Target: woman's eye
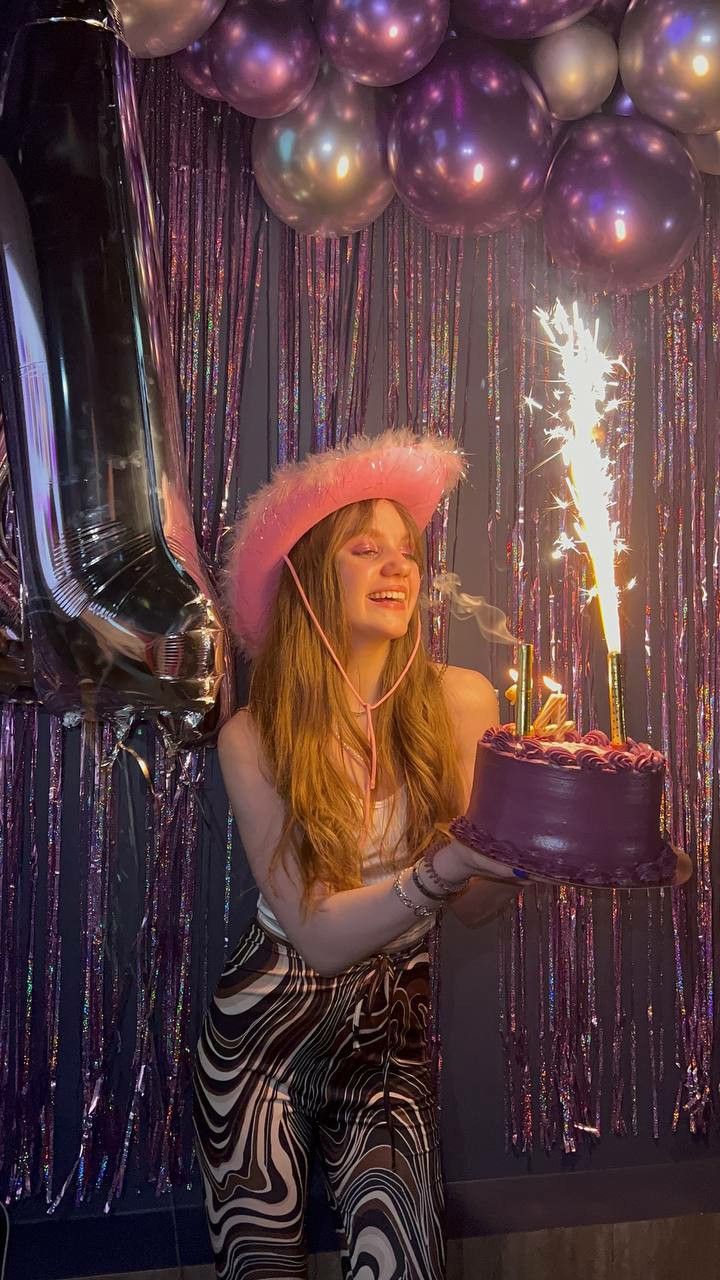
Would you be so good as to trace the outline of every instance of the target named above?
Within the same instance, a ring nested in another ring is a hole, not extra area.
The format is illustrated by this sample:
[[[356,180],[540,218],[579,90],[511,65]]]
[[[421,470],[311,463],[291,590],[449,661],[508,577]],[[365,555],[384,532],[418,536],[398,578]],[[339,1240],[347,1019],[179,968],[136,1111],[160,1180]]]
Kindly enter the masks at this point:
[[[365,556],[378,554],[379,549],[375,546],[362,546],[354,549],[354,555]],[[404,549],[401,553],[403,556],[419,563],[417,557],[412,549]]]

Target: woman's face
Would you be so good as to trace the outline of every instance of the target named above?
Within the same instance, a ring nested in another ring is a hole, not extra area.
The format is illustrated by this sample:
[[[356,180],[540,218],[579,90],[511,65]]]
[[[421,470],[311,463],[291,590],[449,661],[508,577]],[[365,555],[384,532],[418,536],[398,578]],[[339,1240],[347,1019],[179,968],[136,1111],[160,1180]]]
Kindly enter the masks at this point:
[[[390,640],[400,638],[405,634],[418,598],[420,582],[420,569],[415,556],[413,542],[398,511],[390,501],[380,500],[375,503],[371,527],[346,539],[336,556],[336,568],[341,587],[348,626],[353,640]]]

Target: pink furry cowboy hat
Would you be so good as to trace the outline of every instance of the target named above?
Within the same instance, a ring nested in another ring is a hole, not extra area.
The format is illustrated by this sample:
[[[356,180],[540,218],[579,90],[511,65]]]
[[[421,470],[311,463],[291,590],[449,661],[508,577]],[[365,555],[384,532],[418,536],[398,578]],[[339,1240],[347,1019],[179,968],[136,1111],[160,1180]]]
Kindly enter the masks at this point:
[[[236,527],[226,569],[226,597],[230,624],[242,650],[251,658],[258,654],[265,638],[282,571],[283,559],[303,534],[330,513],[362,499],[392,499],[404,505],[422,531],[442,498],[454,488],[466,468],[464,456],[452,440],[430,435],[416,435],[408,429],[389,430],[373,438],[357,435],[349,443],[276,469],[270,482],[250,497]]]

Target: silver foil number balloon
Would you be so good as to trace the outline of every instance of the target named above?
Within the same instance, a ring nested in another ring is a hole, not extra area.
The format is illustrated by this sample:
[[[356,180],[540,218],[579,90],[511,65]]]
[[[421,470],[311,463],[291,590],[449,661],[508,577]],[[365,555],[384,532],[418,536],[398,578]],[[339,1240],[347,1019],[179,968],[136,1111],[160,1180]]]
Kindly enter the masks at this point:
[[[111,714],[129,706],[145,714],[164,711],[186,716],[188,728],[208,729],[226,697],[225,634],[197,549],[185,483],[175,379],[162,279],[136,112],[130,58],[120,40],[96,24],[77,22],[39,22],[19,32],[8,67],[0,129],[0,384],[20,539],[20,554],[37,694],[53,710]]]
[[[13,494],[11,489],[3,423],[0,417],[0,694],[8,695],[30,685],[29,646],[26,642],[20,580],[17,560]]]
[[[387,207],[393,193],[386,157],[387,111],[379,91],[357,83],[328,65],[323,67],[312,90],[297,108],[279,119],[257,121],[253,131],[252,152],[254,175],[264,199],[280,219],[303,233],[342,237],[370,224]]]

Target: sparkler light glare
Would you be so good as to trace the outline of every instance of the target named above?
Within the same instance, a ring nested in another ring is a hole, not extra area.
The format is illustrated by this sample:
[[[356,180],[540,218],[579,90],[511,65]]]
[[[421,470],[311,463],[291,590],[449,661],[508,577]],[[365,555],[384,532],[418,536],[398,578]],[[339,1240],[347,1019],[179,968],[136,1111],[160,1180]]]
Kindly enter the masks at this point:
[[[601,453],[598,440],[605,414],[617,405],[616,397],[608,398],[608,391],[616,386],[614,371],[620,362],[609,358],[598,349],[596,325],[594,334],[584,323],[574,302],[571,316],[557,301],[551,314],[537,307],[536,313],[561,363],[558,408],[554,416],[558,424],[547,431],[548,438],[558,440],[562,457],[567,469],[567,484],[577,516],[574,528],[578,541],[584,543],[593,566],[605,638],[609,652],[620,652],[621,648],[617,584],[615,580],[615,559],[626,548],[619,537],[617,522],[611,518],[614,482],[609,469],[609,459]],[[565,534],[557,541],[559,550],[564,551],[575,545]]]

